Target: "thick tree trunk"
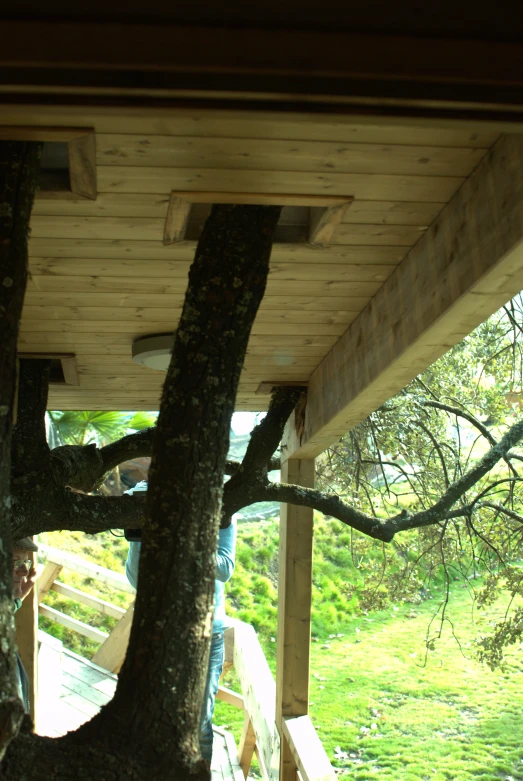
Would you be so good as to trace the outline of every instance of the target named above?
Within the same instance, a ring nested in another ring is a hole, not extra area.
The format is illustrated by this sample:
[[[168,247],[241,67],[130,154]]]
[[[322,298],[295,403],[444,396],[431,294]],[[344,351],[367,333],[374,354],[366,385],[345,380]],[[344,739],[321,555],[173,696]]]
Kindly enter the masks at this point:
[[[40,781],[49,767],[54,767],[54,777],[67,781],[84,777],[104,781],[122,779],[155,781],[209,778],[209,768],[199,757],[198,732],[210,638],[215,557],[230,421],[250,330],[265,288],[273,235],[279,215],[278,207],[214,207],[199,243],[165,385],[154,446],[148,494],[149,512],[144,527],[138,592],[129,649],[114,698],[97,717],[76,732],[56,741],[23,734],[10,745],[2,767],[6,780]]]
[[[0,142],[0,330],[2,341],[0,352],[0,638],[0,758],[19,726],[23,713],[15,682],[14,628],[13,615],[10,507],[11,440],[16,391],[16,350],[19,326],[27,277],[27,246],[29,221],[39,168],[41,145],[16,142]]]

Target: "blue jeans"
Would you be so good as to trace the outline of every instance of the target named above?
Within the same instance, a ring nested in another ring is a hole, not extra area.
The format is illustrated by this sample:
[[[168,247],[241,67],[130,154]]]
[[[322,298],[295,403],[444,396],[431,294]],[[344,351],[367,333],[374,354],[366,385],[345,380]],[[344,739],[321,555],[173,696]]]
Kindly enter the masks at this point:
[[[219,685],[219,679],[222,671],[224,659],[224,637],[223,632],[219,633],[213,633],[211,642],[208,673],[203,703],[200,725],[200,749],[203,758],[211,761],[212,757],[213,739],[212,723],[214,710],[215,700]]]

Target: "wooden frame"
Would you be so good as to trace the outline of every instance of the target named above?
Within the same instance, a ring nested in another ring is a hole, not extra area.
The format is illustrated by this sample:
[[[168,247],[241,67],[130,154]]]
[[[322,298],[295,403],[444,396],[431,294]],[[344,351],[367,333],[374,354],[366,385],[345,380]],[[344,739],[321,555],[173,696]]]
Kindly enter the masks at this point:
[[[523,137],[516,135],[502,136],[440,214],[333,347],[310,376],[303,427],[292,414],[287,425],[287,448],[284,458],[308,458],[318,455],[390,398],[523,288],[523,185],[520,174],[523,163]]]
[[[60,361],[63,377],[63,382],[56,380],[50,379],[50,385],[59,385],[80,386],[80,376],[77,363],[76,355],[73,353],[18,353],[18,359],[48,359]]]
[[[26,126],[0,126],[0,140],[38,141],[47,142],[66,142],[68,146],[68,154],[70,191],[53,190],[49,191],[44,190],[37,193],[37,198],[66,198],[80,197],[95,200],[97,196],[96,161],[96,150],[95,131],[91,128],[36,127]]]
[[[276,684],[276,724],[281,740],[279,781],[295,781],[297,766],[292,749],[284,734],[284,718],[307,716],[309,707],[310,662],[312,596],[312,565],[314,512],[312,508],[282,504],[280,512],[279,575],[278,584],[278,618]],[[283,461],[281,469],[281,482],[313,488],[315,481],[315,459]],[[282,451],[286,451],[284,439]]]
[[[35,724],[37,720],[38,667],[37,663],[38,653],[38,590],[35,587],[23,601],[21,606],[15,615],[16,641],[21,659],[28,677],[30,713]],[[35,559],[35,553],[30,551],[29,555],[34,565]]]
[[[216,13],[210,9],[177,26],[168,15],[155,24],[142,25],[135,21],[111,22],[99,12],[86,20],[3,19],[3,44],[0,60],[2,90],[9,95],[27,94],[33,102],[43,98],[82,101],[128,99],[142,104],[155,99],[212,100],[235,105],[262,102],[298,107],[327,106],[378,114],[491,118],[522,123],[522,73],[521,50],[514,18],[504,20],[494,31],[485,19],[470,32],[447,10],[438,35],[417,17],[403,28],[395,15],[377,13],[359,26],[368,33],[357,33],[358,24],[346,18],[340,27],[335,14],[319,28],[292,29],[292,23],[277,24],[273,11],[267,11],[244,25],[224,24],[218,29],[208,25]],[[475,19],[477,8],[469,4],[469,13],[462,12],[463,19]],[[295,20],[303,12],[294,10]]]
[[[197,203],[210,204],[270,205],[281,206],[301,206],[310,207],[309,242],[312,246],[325,247],[332,241],[337,227],[341,222],[347,209],[353,201],[352,197],[287,194],[231,192],[179,191],[171,191],[164,227],[163,245],[184,241],[192,205]]]

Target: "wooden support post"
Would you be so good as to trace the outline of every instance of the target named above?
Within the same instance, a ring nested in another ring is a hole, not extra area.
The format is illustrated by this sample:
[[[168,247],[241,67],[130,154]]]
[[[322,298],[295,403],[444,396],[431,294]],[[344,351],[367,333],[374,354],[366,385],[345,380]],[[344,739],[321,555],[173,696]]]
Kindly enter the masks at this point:
[[[279,580],[278,587],[278,633],[276,687],[276,725],[280,738],[280,770],[279,781],[296,781],[296,763],[283,731],[283,718],[308,715],[311,618],[313,523],[313,509],[282,504],[280,514]],[[308,487],[314,487],[315,465],[314,459],[301,460],[287,460],[282,463],[281,476],[282,482],[291,483]]]
[[[36,588],[38,603],[41,603],[47,593],[52,587],[55,581],[62,569],[62,565],[49,561],[48,561],[40,572],[38,576]]]
[[[30,713],[34,724],[37,719],[37,702],[38,680],[37,668],[38,650],[38,589],[34,587],[30,594],[25,598],[15,616],[16,638],[19,654],[27,674],[29,682],[29,695]],[[34,565],[35,554],[31,552],[30,556]]]
[[[245,712],[244,723],[238,751],[239,763],[244,776],[246,779],[248,777],[249,771],[256,745],[256,735],[248,712]]]

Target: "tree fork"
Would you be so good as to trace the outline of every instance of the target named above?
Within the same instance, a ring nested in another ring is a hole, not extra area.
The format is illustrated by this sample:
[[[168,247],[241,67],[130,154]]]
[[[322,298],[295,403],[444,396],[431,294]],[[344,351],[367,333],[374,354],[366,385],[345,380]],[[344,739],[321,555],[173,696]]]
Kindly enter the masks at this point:
[[[15,677],[14,633],[11,553],[12,549],[11,530],[11,442],[16,389],[16,348],[24,295],[27,281],[29,220],[40,166],[41,144],[14,142],[0,142],[0,331],[2,335],[2,348],[0,354],[0,632],[2,639],[0,646],[0,758],[18,729],[24,711],[18,698]]]
[[[100,781],[162,779],[206,781],[210,776],[207,764],[199,758],[198,734],[209,647],[216,546],[231,416],[250,331],[265,288],[274,231],[281,211],[277,207],[214,206],[199,242],[165,385],[154,443],[147,498],[149,512],[144,525],[137,600],[127,658],[122,669],[114,699],[95,718],[75,732],[55,741],[28,735],[20,736],[10,747],[3,767],[5,778],[41,781],[40,755],[62,781],[76,781],[79,769],[85,768]],[[120,776],[113,762],[103,764],[104,754],[118,757],[125,753]],[[78,759],[71,755],[73,745],[78,749]]]

